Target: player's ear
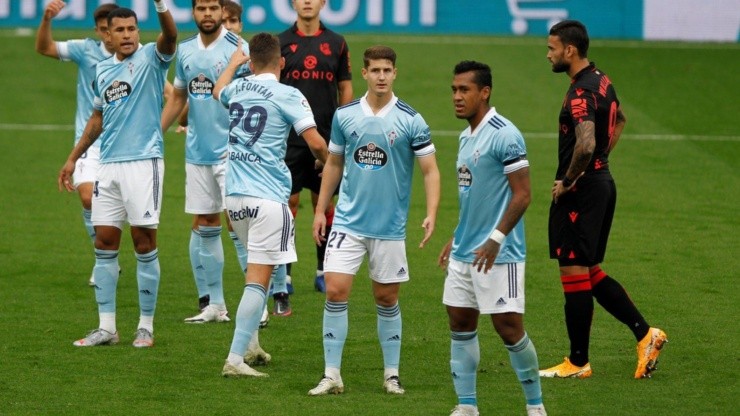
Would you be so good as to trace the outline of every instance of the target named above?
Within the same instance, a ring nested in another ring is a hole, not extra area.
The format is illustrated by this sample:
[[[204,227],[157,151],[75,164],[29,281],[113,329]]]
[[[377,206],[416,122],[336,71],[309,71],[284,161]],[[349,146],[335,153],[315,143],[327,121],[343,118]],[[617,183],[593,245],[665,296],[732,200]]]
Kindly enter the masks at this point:
[[[282,56],[281,55],[279,62],[279,67],[281,71],[284,69],[285,65],[285,58]]]

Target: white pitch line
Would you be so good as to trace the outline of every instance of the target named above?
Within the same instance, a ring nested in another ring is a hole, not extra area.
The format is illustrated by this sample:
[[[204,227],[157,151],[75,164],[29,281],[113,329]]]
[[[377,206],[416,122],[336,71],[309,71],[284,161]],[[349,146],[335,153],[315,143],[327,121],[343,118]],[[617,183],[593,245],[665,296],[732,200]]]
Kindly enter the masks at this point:
[[[691,135],[669,134],[624,134],[623,138],[629,140],[660,141],[706,141],[729,142],[740,142],[740,136],[734,135]],[[36,124],[18,124],[0,123],[0,131],[74,131],[74,125]],[[557,139],[557,133],[537,132],[523,132],[523,137],[531,139]],[[432,130],[432,136],[453,137],[458,137],[461,131],[443,130]]]
[[[629,140],[660,141],[707,141],[730,142],[740,142],[740,136],[708,135],[689,135],[667,134],[624,134],[621,138]],[[524,139],[557,139],[557,133],[531,132],[523,132]],[[459,137],[460,131],[452,131],[442,130],[440,131],[432,130],[432,136],[453,137]]]

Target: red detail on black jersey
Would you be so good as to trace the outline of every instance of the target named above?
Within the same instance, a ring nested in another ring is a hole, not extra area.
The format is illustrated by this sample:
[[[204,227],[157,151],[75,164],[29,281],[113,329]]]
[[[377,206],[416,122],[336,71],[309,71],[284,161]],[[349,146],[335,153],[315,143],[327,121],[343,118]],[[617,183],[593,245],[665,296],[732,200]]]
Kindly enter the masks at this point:
[[[579,119],[588,116],[588,108],[586,100],[582,98],[575,98],[570,101],[571,110],[571,114],[574,119]]]
[[[311,70],[315,68],[318,62],[315,56],[311,55],[307,55],[304,60],[304,65],[306,69]]]
[[[290,48],[293,53],[295,53],[297,49],[298,44],[292,44],[288,46],[290,47]]]
[[[596,170],[600,170],[602,168],[602,164],[600,159],[595,159],[594,164],[594,169]]]
[[[575,253],[571,250],[569,255],[568,258],[571,259],[575,259],[576,257]]]
[[[565,124],[561,124],[560,130],[563,134],[567,134],[568,132],[568,126]]]
[[[323,42],[325,43],[321,43],[320,48],[321,53],[322,53],[327,56],[330,56],[332,52],[331,53],[331,48],[329,43]]]
[[[562,248],[557,248],[556,251],[556,255],[559,256],[560,256],[562,250],[560,249]]]
[[[581,88],[576,88],[575,91],[577,96],[581,96],[583,94],[584,90]]]
[[[604,97],[606,97],[608,88],[611,83],[610,79],[605,75],[604,74],[600,80],[599,90],[599,94]]]
[[[570,219],[572,223],[575,223],[579,215],[579,213],[574,211],[575,212],[570,212],[569,215]]]

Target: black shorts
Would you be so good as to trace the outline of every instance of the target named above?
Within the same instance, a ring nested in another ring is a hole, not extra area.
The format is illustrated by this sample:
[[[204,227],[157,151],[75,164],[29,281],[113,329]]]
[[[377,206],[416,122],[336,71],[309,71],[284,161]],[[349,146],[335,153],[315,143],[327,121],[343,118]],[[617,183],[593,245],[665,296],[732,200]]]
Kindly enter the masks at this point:
[[[604,259],[608,239],[614,215],[617,195],[616,186],[611,176],[607,172],[598,175],[584,176],[577,181],[575,190],[567,193],[560,197],[557,204],[552,203],[550,208],[549,223],[549,238],[550,258],[557,259],[560,266],[584,266],[588,267],[601,263]]]
[[[316,159],[313,155],[308,147],[300,146],[292,146],[288,143],[285,159],[286,164],[290,171],[292,182],[291,195],[299,193],[303,189],[308,189],[317,194],[320,192],[321,182],[321,169],[316,169],[315,164]],[[338,195],[339,185],[333,194]]]

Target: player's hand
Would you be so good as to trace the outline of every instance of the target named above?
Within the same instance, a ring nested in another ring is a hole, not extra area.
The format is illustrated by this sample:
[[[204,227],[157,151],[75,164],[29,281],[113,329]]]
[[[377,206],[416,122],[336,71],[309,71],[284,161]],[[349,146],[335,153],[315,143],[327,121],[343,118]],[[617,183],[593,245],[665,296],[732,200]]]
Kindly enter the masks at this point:
[[[326,239],[326,216],[324,212],[320,212],[317,210],[315,214],[313,225],[313,236],[314,240],[318,246],[322,246]]]
[[[318,175],[320,177],[322,176],[323,172],[324,163],[322,163],[319,159],[315,159],[314,165],[314,169],[320,171]]]
[[[419,248],[422,249],[429,240],[434,232],[435,224],[435,219],[430,217],[426,217],[423,222],[421,227],[424,229],[424,238],[420,243]]]
[[[176,128],[175,132],[178,133],[187,133],[187,126],[178,125]]]
[[[575,185],[578,180],[585,172],[581,172],[576,178],[569,187],[563,187],[563,180],[555,180],[553,184],[552,191],[552,197],[554,202],[557,203],[560,196],[570,191]]]
[[[65,6],[65,3],[61,0],[53,0],[48,3],[44,11],[44,19],[50,20],[57,16],[60,12]]]
[[[249,55],[246,54],[242,48],[242,40],[240,36],[238,40],[237,48],[232,55],[230,59],[230,64],[238,67],[248,63],[250,59]]]
[[[438,259],[438,266],[443,269],[447,267],[451,250],[453,239],[450,239],[445,245],[441,251],[439,256]]]
[[[473,252],[475,255],[473,262],[473,267],[477,267],[477,271],[480,272],[487,273],[492,267],[500,249],[500,245],[489,238],[483,245]]]
[[[60,192],[65,189],[70,192],[73,192],[75,189],[71,179],[75,169],[75,163],[68,159],[60,170],[58,177],[58,187]]]

